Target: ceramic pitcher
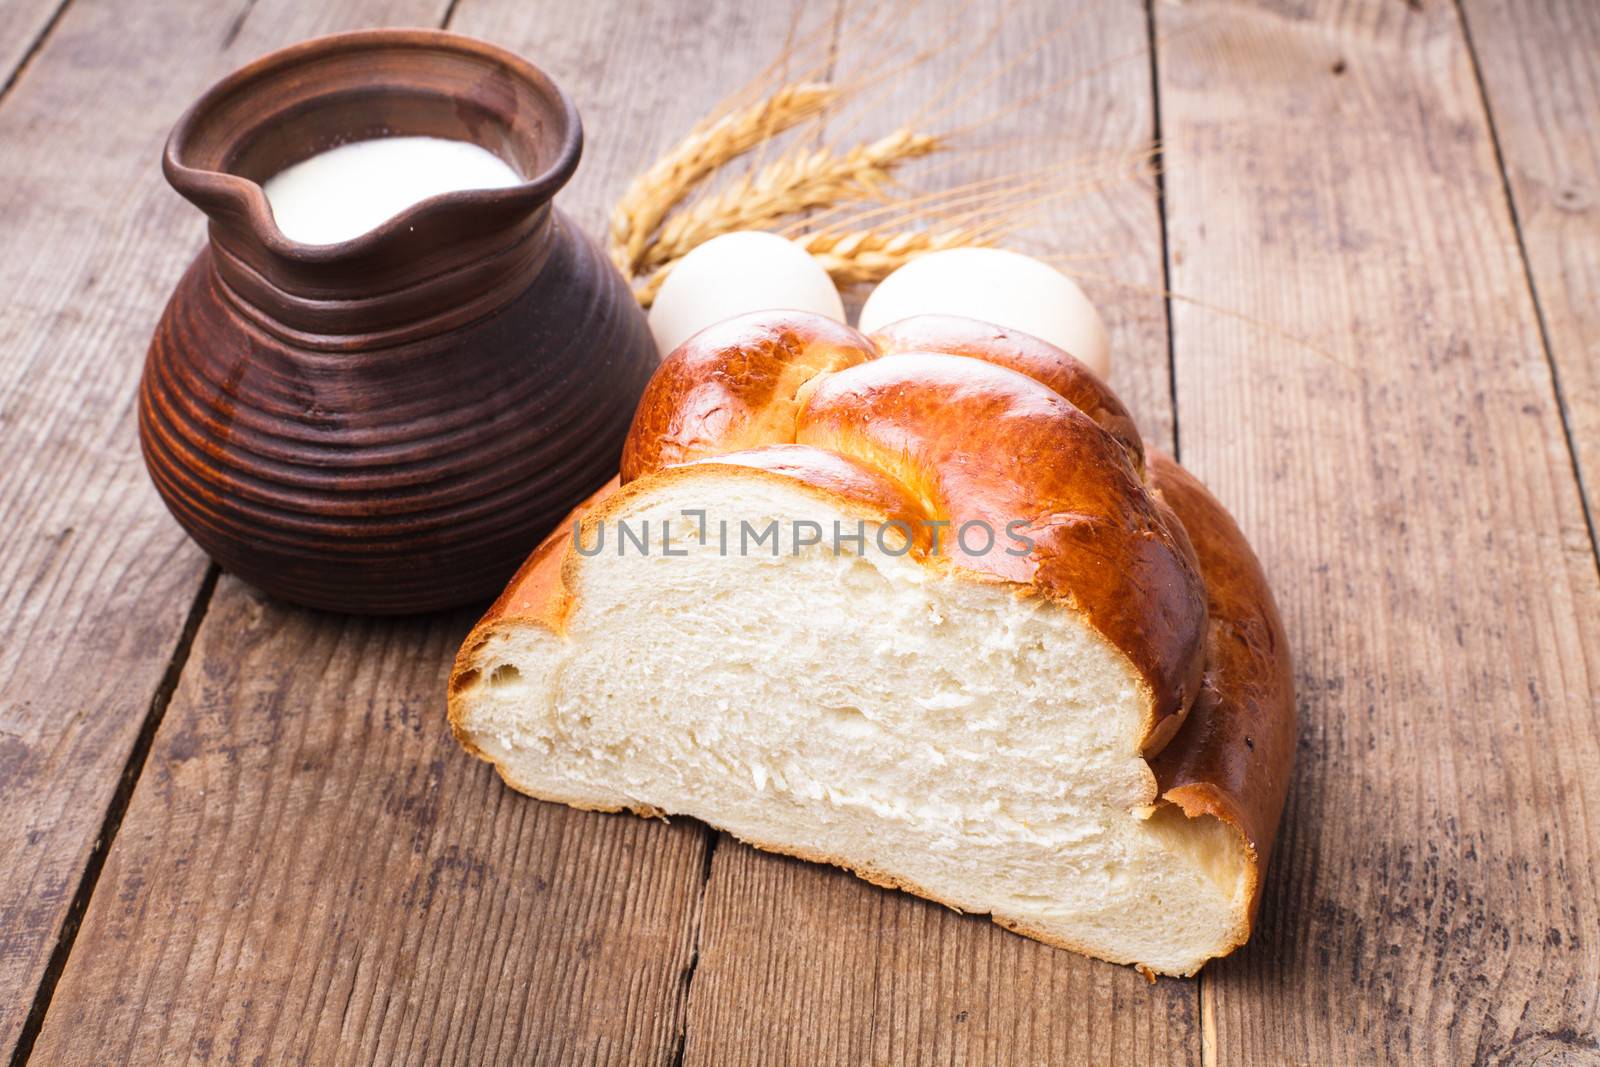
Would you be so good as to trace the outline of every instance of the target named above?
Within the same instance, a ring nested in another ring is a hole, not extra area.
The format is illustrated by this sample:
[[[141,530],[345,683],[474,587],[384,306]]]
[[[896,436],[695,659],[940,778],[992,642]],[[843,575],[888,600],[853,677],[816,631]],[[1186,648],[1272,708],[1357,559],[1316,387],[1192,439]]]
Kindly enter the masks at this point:
[[[645,322],[624,281],[598,249],[550,201],[578,164],[583,133],[573,103],[546,75],[515,55],[469,38],[434,31],[371,31],[321,38],[270,55],[213,86],[180,120],[165,149],[164,170],[172,186],[209,216],[209,239],[174,291],[150,345],[140,391],[139,431],[148,470],[174,517],[223,568],[284,599],[321,608],[368,613],[408,613],[481,601],[499,590],[526,554],[569,509],[613,474],[633,410],[658,359]],[[469,140],[497,154],[527,179],[519,186],[436,195],[348,242],[313,246],[289,241],[276,226],[260,183],[286,167],[344,143],[395,134]]]

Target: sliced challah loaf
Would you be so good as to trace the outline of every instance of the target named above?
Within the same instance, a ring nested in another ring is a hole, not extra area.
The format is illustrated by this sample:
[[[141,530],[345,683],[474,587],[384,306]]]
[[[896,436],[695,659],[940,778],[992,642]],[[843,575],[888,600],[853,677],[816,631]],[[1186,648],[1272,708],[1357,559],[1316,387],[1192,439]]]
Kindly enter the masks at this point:
[[[1072,357],[1028,336],[959,318],[914,318],[867,337],[821,317],[763,312],[706,329],[667,358],[645,395],[625,449],[621,474],[542,545],[464,644],[450,683],[450,718],[458,739],[523,793],[587,808],[695,815],[760,847],[839,865],[1064,947],[1166,973],[1187,974],[1246,940],[1286,786],[1294,732],[1288,654],[1270,593],[1242,535],[1205,489],[1168,459],[1146,455],[1132,421],[1116,397]]]

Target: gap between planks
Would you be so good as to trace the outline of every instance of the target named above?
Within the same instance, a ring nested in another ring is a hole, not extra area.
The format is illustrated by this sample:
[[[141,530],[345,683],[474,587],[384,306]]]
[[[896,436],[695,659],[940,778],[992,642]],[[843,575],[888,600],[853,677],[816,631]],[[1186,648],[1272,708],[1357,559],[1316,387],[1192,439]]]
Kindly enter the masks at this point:
[[[1171,291],[1171,275],[1160,95],[1159,55],[1154,0],[1146,0],[1145,8],[1151,96],[1153,152],[1151,157],[1154,170],[1156,208],[1160,240],[1160,257],[1171,419],[1171,438],[1169,442],[1173,458],[1181,464],[1182,459]]]
[[[209,565],[191,606],[162,677],[154,693],[109,802],[98,833],[21,1030],[10,1061],[10,1067],[21,1067],[28,1062],[59,980],[69,958],[81,924],[111,848],[115,840],[158,731],[186,665],[220,577],[220,570],[214,563]]]
[[[706,896],[712,873],[713,857],[724,834],[708,824],[702,824],[701,829],[704,836],[704,849],[700,885],[700,895],[696,903],[696,912],[689,960],[682,979],[682,1022],[677,1033],[671,1060],[671,1067],[683,1067],[689,1032],[689,1005],[694,980],[701,958],[700,949],[704,928]]]
[[[1453,0],[1466,51],[1472,67],[1474,80],[1499,176],[1507,213],[1515,239],[1519,258],[1534,310],[1542,350],[1551,375],[1552,386],[1574,479],[1578,486],[1580,503],[1597,572],[1600,575],[1600,543],[1590,502],[1590,487],[1586,484],[1573,429],[1571,412],[1563,389],[1560,369],[1551,339],[1545,307],[1540,295],[1526,241],[1523,222],[1516,201],[1498,127],[1469,17],[1462,0]]]
[[[4,83],[0,88],[0,103],[2,103],[13,87],[19,80],[55,29],[72,0],[61,0],[31,41],[21,57],[7,76]]]

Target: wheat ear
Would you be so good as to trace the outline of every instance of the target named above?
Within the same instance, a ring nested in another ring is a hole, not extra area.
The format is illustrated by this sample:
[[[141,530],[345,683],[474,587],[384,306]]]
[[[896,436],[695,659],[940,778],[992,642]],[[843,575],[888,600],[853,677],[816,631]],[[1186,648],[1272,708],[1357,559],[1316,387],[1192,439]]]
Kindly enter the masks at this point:
[[[1009,228],[998,224],[942,229],[901,231],[863,230],[838,232],[832,231],[803,235],[795,240],[825,269],[840,288],[877,282],[918,256],[943,249],[992,246]]]
[[[629,277],[639,273],[640,258],[666,215],[716,169],[772,137],[816,115],[836,99],[838,90],[826,83],[804,82],[784,86],[759,102],[736,110],[692,133],[659,158],[628,187],[612,212],[609,229],[609,252],[615,264]]]
[[[843,201],[881,198],[894,170],[905,162],[937,152],[944,145],[937,136],[903,128],[870,143],[858,145],[841,154],[827,148],[805,151],[775,161],[667,219],[636,261],[646,271],[676,259],[712,237],[737,230],[762,229],[779,220],[813,208],[832,206]]]

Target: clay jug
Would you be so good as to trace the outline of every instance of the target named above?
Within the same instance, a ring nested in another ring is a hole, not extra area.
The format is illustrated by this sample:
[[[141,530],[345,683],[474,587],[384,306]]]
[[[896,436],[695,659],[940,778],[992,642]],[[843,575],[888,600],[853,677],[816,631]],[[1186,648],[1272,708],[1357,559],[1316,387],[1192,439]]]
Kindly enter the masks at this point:
[[[150,475],[174,517],[224,569],[285,600],[343,612],[412,613],[483,601],[498,592],[525,556],[568,510],[613,475],[634,408],[658,360],[644,317],[613,265],[550,201],[579,163],[582,135],[574,105],[543,72],[504,50],[451,33],[406,30],[357,32],[314,40],[269,55],[213,86],[180,120],[167,145],[163,167],[170,183],[209,217],[209,239],[174,291],[151,343],[140,389],[139,434]],[[499,155],[527,178],[520,186],[437,195],[344,243],[312,246],[289,241],[276,226],[260,183],[283,168],[343,143],[395,134],[469,140]]]

